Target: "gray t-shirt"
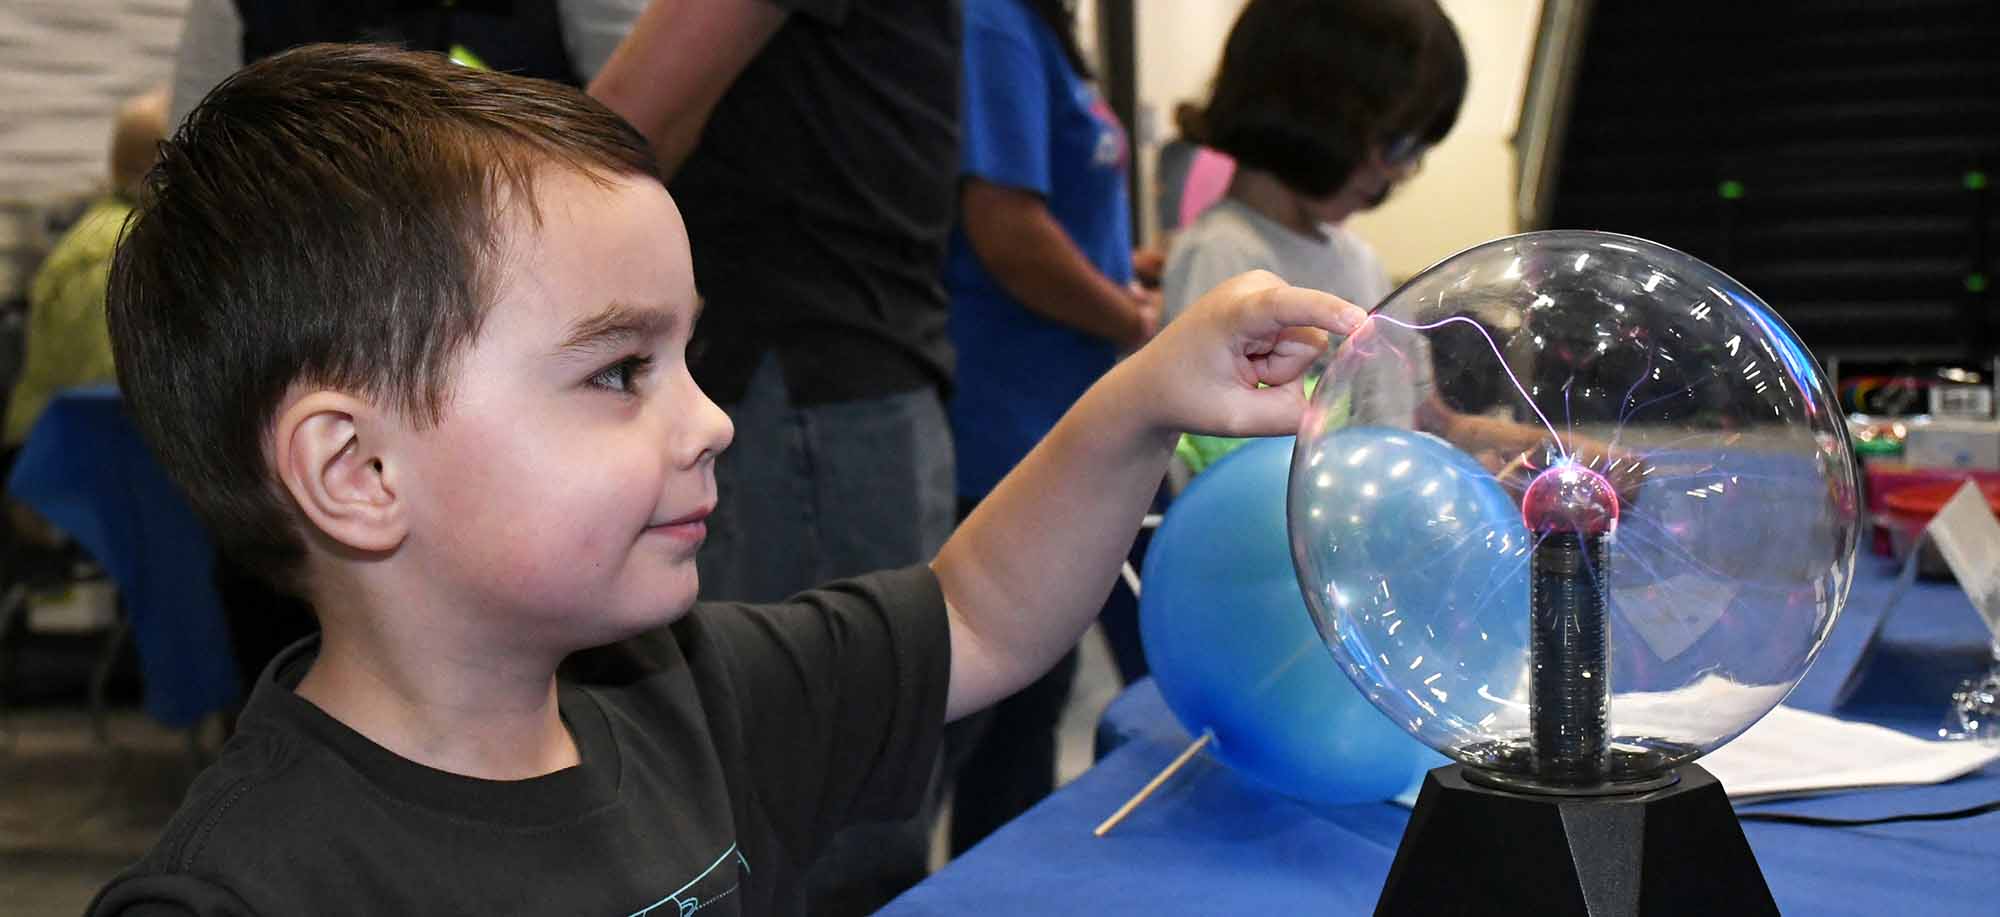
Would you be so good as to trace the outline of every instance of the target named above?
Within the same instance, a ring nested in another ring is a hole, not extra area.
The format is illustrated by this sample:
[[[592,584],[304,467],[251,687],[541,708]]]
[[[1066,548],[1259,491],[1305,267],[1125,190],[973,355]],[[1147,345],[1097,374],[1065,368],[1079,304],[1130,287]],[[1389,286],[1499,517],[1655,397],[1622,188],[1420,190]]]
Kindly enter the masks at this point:
[[[1388,275],[1374,251],[1364,240],[1338,226],[1322,226],[1317,237],[1301,235],[1236,200],[1227,197],[1207,211],[1174,241],[1163,276],[1164,319],[1170,321],[1212,288],[1230,278],[1252,270],[1269,270],[1291,285],[1330,292],[1366,309],[1374,308],[1392,291]],[[1387,324],[1379,324],[1381,352],[1362,364],[1363,370],[1350,379],[1353,389],[1349,422],[1413,428],[1417,406],[1430,397],[1434,378],[1425,334]]]
[[[1364,308],[1374,308],[1391,290],[1389,278],[1378,257],[1366,242],[1339,226],[1322,226],[1318,237],[1306,236],[1281,225],[1234,199],[1226,198],[1209,209],[1176,239],[1169,255],[1163,279],[1164,318],[1170,321],[1206,292],[1227,279],[1251,270],[1269,270],[1290,284],[1330,292]]]

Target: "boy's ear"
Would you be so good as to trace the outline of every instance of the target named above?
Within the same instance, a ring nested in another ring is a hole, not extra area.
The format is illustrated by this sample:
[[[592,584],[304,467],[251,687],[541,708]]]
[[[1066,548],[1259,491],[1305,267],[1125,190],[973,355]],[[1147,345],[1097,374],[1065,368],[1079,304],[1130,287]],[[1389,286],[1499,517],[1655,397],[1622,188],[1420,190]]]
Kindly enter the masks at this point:
[[[407,536],[406,503],[399,498],[394,465],[387,460],[387,418],[369,402],[345,394],[323,390],[310,392],[287,403],[272,429],[273,466],[284,488],[314,526],[330,538],[350,548],[371,553],[394,550]]]

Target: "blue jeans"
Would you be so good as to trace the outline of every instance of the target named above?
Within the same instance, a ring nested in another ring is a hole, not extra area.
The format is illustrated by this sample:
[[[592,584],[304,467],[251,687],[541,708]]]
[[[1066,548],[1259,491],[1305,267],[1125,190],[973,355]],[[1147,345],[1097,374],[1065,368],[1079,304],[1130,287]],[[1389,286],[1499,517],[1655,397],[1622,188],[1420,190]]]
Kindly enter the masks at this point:
[[[955,486],[951,433],[939,394],[930,388],[871,400],[800,406],[791,403],[777,359],[767,353],[754,374],[742,401],[724,407],[735,425],[735,440],[716,463],[719,504],[709,523],[709,538],[697,558],[702,599],[775,602],[835,579],[931,560],[954,528]]]
[[[777,359],[766,354],[740,403],[724,406],[736,427],[735,441],[717,461],[718,507],[710,520],[709,539],[697,557],[703,599],[771,602],[842,577],[930,560],[955,526],[955,481],[949,424],[938,392],[928,389],[869,400],[805,406],[792,405]],[[925,806],[918,816],[905,822],[855,825],[836,834],[807,875],[807,913],[836,917],[871,914],[927,875],[929,839],[940,795],[933,761]]]

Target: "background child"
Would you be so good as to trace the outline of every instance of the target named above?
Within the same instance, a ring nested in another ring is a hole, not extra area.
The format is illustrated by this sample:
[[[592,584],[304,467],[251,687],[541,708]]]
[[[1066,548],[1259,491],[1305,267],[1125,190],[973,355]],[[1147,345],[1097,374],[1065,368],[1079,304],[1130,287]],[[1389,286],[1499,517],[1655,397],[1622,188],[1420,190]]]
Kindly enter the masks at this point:
[[[1332,4],[1313,0],[1251,0],[1232,27],[1201,124],[1202,141],[1235,160],[1237,168],[1226,196],[1175,239],[1164,275],[1165,312],[1169,321],[1215,284],[1250,269],[1271,270],[1297,284],[1330,291],[1370,308],[1390,291],[1389,278],[1371,247],[1341,225],[1352,215],[1381,204],[1397,183],[1414,173],[1428,147],[1443,139],[1456,121],[1467,83],[1467,63],[1455,29],[1433,0],[1359,0]]]
[[[100,894],[95,913],[689,912],[798,913],[801,872],[839,825],[909,812],[943,725],[1030,682],[1075,641],[1102,602],[1181,429],[1252,436],[1296,430],[1304,405],[1297,381],[1331,333],[1351,332],[1363,315],[1341,300],[1253,275],[1228,282],[1091,390],[960,528],[931,564],[844,581],[775,606],[694,605],[696,552],[714,504],[713,462],[732,437],[728,420],[691,382],[683,352],[700,307],[681,224],[643,137],[576,91],[381,48],[317,45],[252,65],[217,88],[167,146],[114,268],[110,320],[121,380],[138,424],[224,546],[311,600],[323,633],[282,653],[262,677],[221,760],[201,777],[153,853]]]
[[[1206,111],[1196,120],[1203,141],[1236,161],[1226,196],[1178,236],[1170,252],[1162,281],[1166,318],[1171,320],[1212,287],[1247,270],[1270,270],[1294,284],[1334,293],[1371,309],[1391,291],[1390,279],[1371,246],[1342,225],[1350,216],[1378,205],[1418,167],[1427,148],[1442,139],[1455,123],[1467,86],[1467,63],[1455,29],[1434,0],[1359,0],[1332,4],[1313,0],[1251,0],[1231,29]],[[1355,380],[1355,419],[1406,427],[1415,424],[1418,408],[1433,401],[1435,387],[1426,336],[1382,327],[1415,355],[1406,373],[1381,373]],[[1179,453],[1189,471],[1199,472],[1241,442],[1190,436]]]

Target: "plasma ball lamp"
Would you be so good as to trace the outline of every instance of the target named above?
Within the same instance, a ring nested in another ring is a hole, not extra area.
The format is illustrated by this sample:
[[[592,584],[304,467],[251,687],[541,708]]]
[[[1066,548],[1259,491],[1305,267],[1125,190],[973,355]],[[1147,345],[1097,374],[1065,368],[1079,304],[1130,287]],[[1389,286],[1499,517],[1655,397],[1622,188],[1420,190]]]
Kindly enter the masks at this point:
[[[1778,911],[1721,786],[1694,761],[1752,726],[1796,685],[1829,631],[1851,584],[1858,530],[1858,478],[1829,383],[1783,320],[1735,280],[1690,255],[1639,238],[1561,230],[1496,239],[1441,261],[1396,290],[1332,356],[1295,445],[1287,515],[1299,582],[1324,643],[1364,695],[1392,721],[1457,762],[1429,773],[1378,904],[1377,914],[1774,914]],[[1414,435],[1441,439],[1489,472],[1520,514],[1477,513],[1447,501],[1430,516],[1357,507],[1435,504],[1388,501],[1403,488],[1437,487],[1424,476],[1369,472],[1381,464],[1353,453]],[[1448,542],[1399,536],[1415,530],[1453,532]]]

